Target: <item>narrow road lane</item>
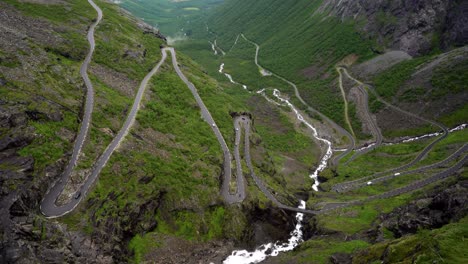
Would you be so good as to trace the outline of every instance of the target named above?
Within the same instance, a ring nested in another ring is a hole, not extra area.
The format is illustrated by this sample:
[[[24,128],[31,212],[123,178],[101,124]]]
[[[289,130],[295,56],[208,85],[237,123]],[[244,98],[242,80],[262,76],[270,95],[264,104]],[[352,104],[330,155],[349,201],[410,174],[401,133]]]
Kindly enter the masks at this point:
[[[279,208],[291,211],[309,214],[316,214],[316,211],[304,209],[299,208],[285,205],[276,199],[276,198],[268,189],[261,179],[256,175],[251,161],[250,150],[250,130],[251,120],[246,116],[239,116],[241,117],[236,117],[234,121],[236,125],[236,133],[240,136],[242,129],[240,128],[244,128],[245,132],[244,141],[244,157],[247,165],[250,171],[250,175],[253,179],[255,183],[262,193]]]
[[[439,123],[425,118],[404,110],[389,103],[379,96],[372,86],[364,84],[364,83],[352,77],[348,72],[346,68],[343,68],[343,72],[350,78],[362,86],[366,86],[377,98],[377,99],[383,103],[387,106],[399,112],[431,124],[435,126],[440,127],[443,132],[443,134],[424,148],[418,155],[417,157],[410,162],[401,166],[382,172],[355,180],[350,181],[337,184],[332,187],[332,190],[339,192],[349,187],[371,179],[386,175],[386,174],[395,173],[402,171],[414,165],[422,159],[426,154],[430,152],[433,147],[439,142],[447,137],[449,132],[448,128],[443,125]]]
[[[102,11],[92,0],[88,0],[89,4],[97,11],[97,20],[91,25],[87,34],[87,39],[90,46],[89,51],[83,63],[80,68],[80,73],[87,89],[86,94],[86,98],[84,106],[84,113],[80,129],[75,140],[72,155],[69,162],[59,180],[55,182],[52,188],[48,190],[41,205],[41,212],[47,216],[53,216],[61,213],[56,210],[51,209],[55,203],[56,199],[65,187],[78,160],[82,148],[87,137],[91,121],[94,103],[94,89],[87,73],[87,71],[93,55],[95,47],[94,33],[96,27],[102,19],[103,15]]]
[[[285,82],[293,88],[296,97],[309,111],[318,115],[321,119],[325,121],[333,127],[339,133],[345,136],[349,140],[349,145],[345,151],[339,155],[334,157],[331,161],[331,166],[335,167],[341,159],[352,151],[355,147],[355,141],[353,136],[345,129],[340,126],[332,120],[317,110],[306,103],[301,96],[297,87],[294,83],[279,75],[275,73],[270,70],[268,70],[261,66],[258,62],[258,57],[260,49],[259,45],[245,37],[243,34],[240,35],[247,41],[252,44],[256,47],[255,64],[260,68],[266,70],[270,73],[277,78]]]
[[[222,149],[224,154],[223,177],[222,185],[221,190],[221,194],[224,198],[227,203],[229,204],[241,202],[245,199],[246,196],[244,179],[241,173],[237,175],[236,179],[237,181],[237,191],[234,195],[230,193],[230,185],[232,178],[232,174],[231,161],[232,159],[230,151],[216,123],[210,113],[208,109],[205,105],[198,92],[196,88],[186,77],[182,72],[179,67],[177,61],[175,50],[172,48],[164,48],[163,51],[166,52],[168,51],[171,52],[173,66],[181,80],[185,83],[192,93],[201,111],[201,114],[206,122],[210,125]],[[237,167],[241,169],[238,165]]]
[[[56,206],[56,200],[63,190],[77,161],[72,159],[74,163],[68,167],[59,180],[46,194],[43,199],[40,206],[41,211],[46,217],[51,218],[62,216],[72,211],[86,196],[89,190],[98,177],[101,171],[105,166],[112,154],[119,146],[133,125],[148,83],[151,78],[158,71],[167,56],[163,51],[161,61],[153,68],[151,72],[147,74],[141,83],[131,109],[126,119],[124,124],[118,133],[111,142],[103,153],[94,164],[90,174],[69,203],[61,206]],[[89,114],[89,119],[84,118],[82,126],[89,126],[90,119],[92,112],[92,104],[89,108],[91,112]],[[94,95],[92,92],[90,95],[90,102],[92,103]],[[92,6],[100,10],[96,5]],[[93,44],[95,39],[91,39]],[[89,0],[91,4],[93,2]],[[100,16],[102,18],[102,12]]]
[[[375,149],[382,145],[383,141],[383,137],[380,129],[378,126],[377,122],[372,116],[369,107],[369,103],[368,94],[366,90],[363,86],[359,84],[358,88],[361,95],[362,103],[364,107],[364,112],[365,118],[370,126],[371,132],[375,139],[375,141],[372,145],[367,147],[363,150],[357,151],[343,164],[347,165],[358,157]]]
[[[368,186],[368,180],[372,180],[372,184],[374,184],[385,181],[405,175],[423,172],[428,170],[437,168],[443,166],[443,165],[452,161],[467,152],[468,152],[468,144],[465,144],[460,148],[444,160],[428,165],[424,166],[414,169],[406,171],[402,171],[398,173],[390,173],[384,176],[379,177],[370,179],[370,178],[363,179],[356,183],[352,185],[345,186],[340,189],[335,191],[342,193]]]
[[[343,98],[345,110],[344,108],[344,116],[347,124],[350,130],[353,137],[356,138],[355,132],[354,131],[349,117],[348,102],[347,98],[346,93],[343,86],[343,75],[340,67],[337,67],[336,70],[337,71],[339,75],[339,80],[338,78],[339,83],[339,87]]]

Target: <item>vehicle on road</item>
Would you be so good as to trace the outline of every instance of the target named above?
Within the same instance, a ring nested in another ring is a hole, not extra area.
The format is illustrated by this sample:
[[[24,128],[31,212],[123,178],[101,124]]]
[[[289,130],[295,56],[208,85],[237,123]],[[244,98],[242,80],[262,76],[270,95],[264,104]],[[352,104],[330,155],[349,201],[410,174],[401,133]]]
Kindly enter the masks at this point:
[[[79,191],[74,195],[74,199],[79,199],[81,195],[81,191]]]
[[[402,174],[398,172],[394,174],[394,176],[398,176]]]
[[[373,182],[372,181],[368,181],[367,184],[369,186],[373,184]]]

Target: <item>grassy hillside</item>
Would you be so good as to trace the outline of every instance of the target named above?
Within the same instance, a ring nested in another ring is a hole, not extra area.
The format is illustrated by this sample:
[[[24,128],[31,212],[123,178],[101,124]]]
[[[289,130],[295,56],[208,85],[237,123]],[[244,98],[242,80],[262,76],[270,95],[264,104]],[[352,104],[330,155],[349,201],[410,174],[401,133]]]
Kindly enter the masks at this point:
[[[160,29],[162,33],[168,36],[175,36],[178,34],[182,35],[187,32],[189,36],[191,32],[184,31],[184,27],[190,24],[193,18],[198,17],[204,14],[214,7],[220,4],[224,0],[201,0],[181,1],[165,0],[159,1],[145,0],[141,1],[131,0],[120,1],[120,6],[131,12],[135,16],[143,19],[148,23]]]
[[[199,110],[191,93],[175,74],[169,58],[161,72],[153,79],[134,127],[120,148],[112,157],[87,199],[73,215],[58,219],[68,230],[81,232],[98,237],[97,242],[107,246],[120,243],[119,249],[113,255],[127,260],[131,255],[128,243],[135,235],[153,231],[197,241],[239,237],[244,227],[243,215],[225,210],[219,195],[219,178],[221,174],[222,152],[210,128],[200,117]],[[36,221],[30,225],[44,225],[43,230],[49,230],[51,223],[39,215],[37,210],[40,199],[66,164],[80,120],[84,91],[79,68],[87,52],[86,31],[95,16],[95,12],[87,1],[64,2],[53,5],[26,3],[11,0],[1,6],[24,17],[24,23],[34,23],[48,32],[38,36],[24,28],[18,29],[25,37],[14,46],[1,46],[0,59],[2,110],[8,113],[7,117],[18,116],[23,123],[13,122],[1,130],[2,139],[28,137],[28,142],[12,146],[19,156],[33,161],[33,168],[26,171],[32,175],[24,178],[11,178],[2,182],[3,194],[15,191],[28,193],[24,197],[34,196],[27,213]],[[139,83],[161,58],[160,46],[163,41],[139,29],[134,19],[127,16],[115,5],[98,1],[105,17],[96,30],[96,47],[89,73],[95,89],[96,96],[91,129],[76,170],[78,174],[86,173],[122,125]],[[195,84],[209,109],[216,109],[212,114],[230,145],[233,135],[231,111],[246,111],[245,107],[224,92],[217,82],[208,77],[190,59],[179,53],[179,61],[191,82]],[[62,230],[43,234],[41,247],[47,247]],[[18,164],[0,166],[2,171],[19,170]],[[130,246],[138,254],[141,250],[136,241]],[[200,219],[196,224],[192,219]]]
[[[248,192],[244,204],[227,206],[219,194],[223,153],[209,126],[201,117],[193,96],[174,71],[170,57],[151,81],[134,125],[119,149],[115,152],[87,197],[73,213],[55,220],[45,219],[38,210],[43,194],[60,175],[69,158],[75,137],[80,125],[85,91],[79,68],[87,52],[86,32],[96,15],[87,1],[62,1],[46,4],[7,0],[0,3],[0,152],[0,204],[7,205],[0,230],[3,245],[33,263],[90,262],[88,256],[110,257],[115,262],[133,262],[180,263],[186,261],[209,262],[213,256],[221,260],[236,247],[244,248],[285,238],[294,224],[293,213],[279,210],[258,190],[243,163]],[[253,91],[267,87],[280,88],[299,107],[289,86],[276,77],[262,77],[254,62],[255,46],[241,38],[234,47],[234,41],[241,32],[261,46],[259,61],[266,68],[297,83],[305,100],[344,127],[343,106],[334,65],[352,53],[355,64],[367,60],[378,47],[369,39],[357,32],[364,21],[347,21],[315,12],[321,1],[265,1],[229,0],[213,14],[184,28],[184,33],[191,33],[192,40],[178,43],[178,61],[183,72],[196,87],[231,149],[235,143],[231,112],[250,112],[253,117],[251,141],[252,160],[256,173],[279,199],[289,205],[296,205],[298,199],[306,199],[308,208],[319,208],[328,203],[353,201],[392,190],[432,175],[459,161],[459,157],[440,167],[340,194],[330,191],[333,184],[360,178],[410,162],[432,139],[381,147],[357,158],[348,164],[326,169],[321,175],[321,192],[311,191],[312,180],[308,176],[317,166],[322,152],[304,125],[299,124],[290,109],[269,103],[262,96],[247,92],[218,73],[219,65],[225,62],[225,71]],[[328,263],[333,253],[355,254],[356,263],[366,263],[384,258],[390,261],[404,261],[417,257],[421,260],[443,258],[453,262],[464,259],[463,243],[454,245],[454,237],[466,236],[466,218],[440,229],[412,233],[399,239],[387,229],[380,227],[387,215],[416,199],[424,200],[448,189],[460,190],[458,183],[467,179],[466,169],[443,182],[430,185],[413,193],[351,206],[325,214],[306,218],[304,230],[308,239],[299,249],[268,260],[286,263]],[[79,182],[121,127],[134,98],[139,82],[161,58],[160,46],[165,43],[153,34],[143,34],[136,21],[112,3],[97,1],[105,16],[95,31],[96,48],[89,71],[96,95],[92,125],[73,179]],[[375,84],[375,89],[386,99],[409,109],[434,102],[434,106],[416,108],[420,113],[451,126],[466,120],[466,51],[460,50],[449,56],[434,54],[405,61],[362,80]],[[127,8],[173,31],[179,30],[175,16],[192,19],[191,12],[205,12],[204,8],[218,3],[214,0],[199,1],[126,1]],[[441,161],[467,142],[467,132],[463,130],[451,134],[435,146],[416,167]],[[208,42],[216,39],[222,49],[229,52],[224,56],[214,55]],[[402,131],[387,131],[386,135],[398,136],[427,131],[405,127]],[[384,108],[371,96],[371,110],[378,114]],[[350,113],[354,127],[359,125],[353,104]],[[435,64],[429,75],[421,70]],[[156,17],[153,12],[167,12],[166,16]],[[418,249],[408,253],[410,246]]]
[[[19,28],[20,35],[17,46],[7,46],[3,41],[0,54],[1,108],[12,112],[7,115],[9,126],[2,126],[0,131],[2,138],[27,138],[27,142],[12,146],[13,153],[34,163],[27,171],[29,177],[2,179],[2,195],[15,191],[27,198],[24,214],[31,216],[32,226],[41,231],[41,241],[37,246],[45,250],[55,249],[56,237],[85,236],[100,244],[103,254],[110,254],[119,261],[139,261],[148,258],[157,250],[174,247],[168,241],[176,240],[182,243],[194,243],[204,250],[213,241],[243,241],[252,228],[247,224],[251,212],[258,207],[268,212],[270,205],[249,179],[249,198],[242,211],[238,206],[226,207],[219,194],[222,158],[222,152],[210,128],[200,117],[199,110],[189,90],[176,75],[168,58],[160,72],[151,80],[135,125],[119,149],[113,155],[86,200],[71,214],[52,222],[41,216],[38,211],[40,200],[52,182],[59,177],[70,154],[76,132],[79,128],[84,95],[83,82],[79,73],[79,68],[87,52],[86,33],[95,16],[93,9],[86,1],[61,2],[53,5],[26,3],[9,0],[1,6],[23,19],[23,23],[35,24],[37,28]],[[77,185],[120,128],[132,102],[139,83],[161,57],[159,48],[163,41],[151,34],[144,34],[135,21],[115,5],[97,1],[105,16],[95,32],[96,48],[89,71],[95,90],[95,103],[90,133],[76,168],[74,183]],[[295,178],[299,174],[304,182],[310,164],[318,158],[318,153],[300,155],[313,147],[308,137],[293,132],[291,119],[279,113],[282,119],[280,126],[263,121],[255,136],[266,140],[257,144],[260,153],[274,157],[266,162],[261,155],[254,159],[260,169],[258,173],[285,197],[291,198],[293,191],[302,187]],[[197,88],[232,150],[234,132],[230,113],[248,111],[255,107],[269,105],[264,101],[252,105],[246,92],[233,90],[231,86],[221,84],[207,75],[202,67],[178,51],[177,55],[182,69]],[[286,177],[292,188],[284,191],[280,184],[285,181],[282,174],[271,176],[268,172],[281,170],[284,162],[282,153],[290,153],[301,165],[300,171]],[[8,172],[22,169],[21,164],[1,164],[0,169]],[[38,27],[45,30],[42,35],[34,35]],[[291,144],[286,150],[276,142]],[[34,243],[28,238],[20,238],[26,243]],[[11,27],[21,27],[20,23],[11,23]],[[282,134],[280,129],[287,129],[288,133]],[[39,255],[38,262],[46,261]]]
[[[364,21],[347,20],[341,21],[335,17],[316,12],[322,1],[297,1],[293,3],[273,0],[259,1],[229,0],[215,9],[206,17],[199,18],[190,28],[193,33],[189,41],[178,44],[184,51],[195,59],[202,60],[202,64],[214,69],[214,65],[226,59],[226,69],[231,72],[237,77],[239,82],[252,84],[252,89],[258,90],[269,85],[288,89],[287,85],[277,79],[272,82],[265,84],[259,74],[248,64],[239,64],[233,58],[241,59],[249,55],[252,60],[252,50],[254,46],[250,44],[250,50],[244,47],[242,38],[238,41],[239,47],[237,46],[223,58],[213,62],[213,57],[208,54],[210,47],[207,41],[212,41],[216,38],[219,46],[225,51],[230,50],[239,33],[244,33],[246,37],[260,45],[259,63],[266,68],[296,83],[306,101],[339,123],[344,125],[342,104],[338,87],[334,82],[337,76],[334,65],[350,54],[357,55],[358,60],[362,61],[374,56],[372,49],[376,49],[375,44],[367,37],[359,33],[358,29]],[[205,30],[208,25],[209,31]]]

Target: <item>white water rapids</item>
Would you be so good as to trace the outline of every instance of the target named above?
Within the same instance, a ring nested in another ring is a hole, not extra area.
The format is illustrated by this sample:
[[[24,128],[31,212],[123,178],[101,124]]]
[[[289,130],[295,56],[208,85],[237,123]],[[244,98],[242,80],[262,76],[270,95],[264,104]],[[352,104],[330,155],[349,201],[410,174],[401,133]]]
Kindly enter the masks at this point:
[[[294,230],[290,233],[290,237],[288,241],[283,243],[279,242],[265,244],[258,247],[252,252],[245,250],[241,250],[233,251],[231,255],[223,261],[223,264],[248,264],[261,262],[270,256],[276,256],[281,252],[285,252],[290,251],[297,247],[303,240],[302,224],[304,213],[297,213],[296,216],[297,223]],[[319,165],[313,173],[308,176],[314,180],[314,183],[312,187],[314,191],[318,191],[318,187],[320,183],[318,179],[318,174],[326,168],[328,160],[330,159],[333,153],[331,141],[319,137],[317,129],[304,119],[295,106],[286,99],[281,97],[280,91],[275,88],[273,94],[281,103],[271,99],[264,93],[265,89],[262,89],[256,93],[260,94],[268,101],[279,106],[287,106],[293,110],[298,120],[304,124],[313,131],[313,136],[318,140],[326,144],[327,148],[326,153],[321,160]],[[232,76],[224,72],[225,63],[222,63],[219,68],[219,73],[225,75],[231,83],[238,84],[233,80]],[[258,65],[262,76],[270,76],[272,73],[264,69]],[[306,209],[306,202],[301,200],[298,208],[302,209]],[[215,43],[210,42],[213,50],[216,50]],[[248,90],[246,84],[241,86],[246,90]],[[233,46],[237,43],[238,37],[236,40]],[[257,56],[258,54],[258,46],[257,48]]]
[[[281,252],[285,252],[293,250],[296,247],[303,241],[303,234],[302,229],[303,213],[297,213],[296,216],[297,223],[294,230],[290,234],[291,236],[287,242],[282,243],[278,241],[275,243],[270,243],[262,245],[256,248],[256,250],[252,252],[248,252],[247,250],[238,250],[233,252],[222,264],[243,264],[258,263],[270,256],[276,256]],[[319,184],[318,178],[318,174],[326,168],[328,160],[332,157],[332,146],[331,142],[318,136],[316,128],[306,121],[296,108],[286,99],[281,97],[279,90],[275,89],[273,95],[282,103],[279,103],[271,99],[264,93],[265,89],[256,92],[262,95],[270,102],[280,106],[287,105],[295,112],[297,119],[303,123],[313,131],[313,136],[318,140],[325,143],[327,145],[327,149],[326,153],[322,159],[319,166],[310,176],[314,181],[314,185],[311,187],[317,192]],[[300,200],[300,204],[298,208],[305,209],[306,205],[305,201]]]
[[[435,133],[431,133],[419,136],[414,137],[404,138],[397,142],[391,143],[383,143],[382,145],[386,146],[390,146],[402,143],[406,143],[415,141],[423,139],[435,137],[440,135],[444,133],[442,132],[433,132]],[[450,133],[468,128],[468,124],[461,124],[452,129],[449,130],[449,134]],[[367,149],[375,145],[375,143],[372,143],[368,145],[357,149],[354,151],[362,151]]]
[[[264,260],[270,256],[277,256],[281,252],[291,251],[292,250],[299,245],[299,243],[303,242],[302,222],[303,218],[303,213],[297,213],[296,216],[297,223],[294,230],[290,234],[291,236],[288,241],[282,243],[279,241],[262,245],[256,248],[256,250],[252,252],[248,252],[247,250],[241,250],[235,251],[227,258],[223,262],[223,264],[243,264],[258,263]],[[297,208],[305,209],[305,201],[300,200],[300,204]]]
[[[318,140],[325,143],[327,145],[327,149],[326,153],[321,160],[320,164],[314,172],[310,176],[310,178],[314,179],[315,183],[312,187],[315,191],[318,191],[319,182],[318,179],[318,174],[326,168],[328,160],[330,159],[333,153],[331,141],[327,140],[323,138],[319,137],[317,129],[304,119],[295,106],[289,102],[289,100],[282,98],[279,90],[275,89],[274,88],[273,95],[280,101],[288,106],[293,110],[296,115],[297,119],[300,121],[313,131],[313,136]]]
[[[215,44],[210,41],[208,41],[211,45],[212,50],[215,56],[216,55],[218,54],[218,53],[216,49]]]
[[[228,79],[231,83],[235,84],[239,84],[240,83],[235,82],[230,74],[224,72],[224,65],[226,64],[222,63],[219,68],[218,72],[221,74],[224,74]],[[246,90],[249,88],[246,85],[242,84],[239,85],[242,85],[243,89]],[[250,94],[250,91],[249,92]]]

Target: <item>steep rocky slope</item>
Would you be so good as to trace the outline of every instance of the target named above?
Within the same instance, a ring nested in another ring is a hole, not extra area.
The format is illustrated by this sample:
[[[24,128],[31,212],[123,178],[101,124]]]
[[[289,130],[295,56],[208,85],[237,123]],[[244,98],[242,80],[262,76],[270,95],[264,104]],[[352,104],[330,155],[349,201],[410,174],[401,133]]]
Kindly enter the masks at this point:
[[[201,56],[201,41],[217,39],[218,46],[229,51],[240,32],[261,46],[258,59],[262,66],[296,83],[304,100],[343,126],[347,126],[343,117],[343,108],[341,94],[338,87],[336,65],[344,63],[353,67],[353,72],[362,82],[373,83],[375,75],[402,61],[398,58],[416,58],[416,61],[408,62],[413,68],[411,74],[417,71],[416,66],[436,60],[435,55],[450,56],[448,52],[468,44],[466,16],[467,1],[344,1],[298,1],[291,3],[271,0],[262,2],[239,0],[230,0],[214,10],[209,16],[200,18],[200,22],[183,28],[194,32],[192,37],[193,45],[180,45],[208,68],[211,62],[206,59],[208,51]],[[455,114],[466,106],[458,101],[447,107],[447,100],[459,98],[462,102],[465,95],[463,91],[450,91],[439,97],[435,91],[432,96],[426,95],[420,98],[418,106],[409,104],[406,109],[420,109],[422,113],[446,120],[448,115]],[[433,79],[440,78],[441,71],[428,74],[406,77],[404,87],[400,91],[415,89],[415,93],[427,94],[440,89],[427,85]],[[461,63],[447,62],[439,65],[463,73],[462,63],[466,63],[466,56],[462,54],[456,59]],[[390,54],[383,64],[368,63],[369,68],[374,73],[362,68],[358,65],[388,52]],[[258,89],[265,88],[264,83],[259,82],[250,75],[244,74],[239,81]],[[245,56],[250,52],[240,40],[234,51],[237,56]],[[229,65],[238,61],[229,57],[225,67],[230,72],[243,72],[239,69],[231,70]],[[380,92],[385,90],[386,83],[375,85]],[[405,127],[405,120],[401,118],[393,120]],[[450,126],[464,121],[459,119],[448,122]],[[400,78],[400,72],[391,72],[395,79]],[[460,82],[453,79],[446,79],[447,82]],[[405,97],[413,97],[412,92],[408,92]],[[353,120],[359,122],[358,117],[354,113]],[[401,96],[397,96],[394,102],[400,100]],[[356,111],[353,104],[351,110]],[[415,124],[414,128],[423,124]],[[397,95],[393,92],[390,97]]]
[[[201,118],[193,96],[167,61],[151,82],[134,126],[126,139],[110,160],[91,192],[73,213],[57,219],[47,219],[40,214],[39,205],[44,194],[66,166],[81,120],[85,90],[78,70],[87,51],[86,33],[96,14],[86,1],[27,1],[5,0],[0,6],[0,263],[114,263],[141,262],[172,263],[220,263],[235,249],[254,249],[257,245],[287,238],[295,223],[294,213],[278,209],[259,191],[251,178],[247,176],[248,196],[242,204],[226,205],[219,194],[223,154],[208,125]],[[307,101],[327,113],[341,118],[343,104],[337,84],[334,65],[350,55],[349,72],[364,82],[371,83],[382,96],[400,106],[452,126],[466,120],[466,48],[451,47],[465,44],[463,18],[455,7],[457,1],[394,3],[382,1],[373,3],[350,1],[294,1],[227,1],[228,8],[208,20],[223,47],[232,45],[236,35],[242,32],[262,44],[261,62],[296,82]],[[428,140],[383,147],[334,170],[328,169],[320,176],[322,192],[312,192],[309,175],[318,165],[321,149],[314,142],[309,130],[298,122],[292,112],[268,102],[259,95],[250,94],[235,85],[219,82],[208,75],[206,70],[179,51],[177,57],[181,68],[200,93],[230,147],[234,145],[231,113],[248,111],[253,119],[252,158],[258,174],[280,200],[292,205],[302,198],[314,209],[331,202],[345,203],[401,187],[416,179],[422,179],[453,165],[459,158],[427,172],[414,174],[346,194],[329,193],[332,184],[354,179],[409,162],[428,144]],[[400,258],[391,250],[397,250],[405,260],[427,250],[464,257],[457,244],[452,250],[432,243],[428,248],[420,247],[425,238],[441,237],[453,244],[453,234],[466,235],[466,168],[462,168],[444,183],[429,186],[414,193],[352,206],[305,219],[303,229],[306,241],[298,250],[267,259],[265,263],[318,263],[378,260],[391,261]],[[121,126],[132,102],[139,82],[161,57],[160,46],[164,44],[164,36],[111,4],[97,0],[104,12],[104,19],[96,31],[97,46],[89,72],[96,89],[96,101],[92,127],[72,182],[77,186]],[[421,124],[402,126],[409,117],[395,121],[396,116],[370,97],[372,110],[389,138],[419,134]],[[422,166],[440,161],[466,143],[466,131],[459,131],[450,135],[422,159]],[[241,40],[237,46],[247,49],[238,65],[251,64],[254,70],[253,78],[261,78],[253,61],[254,45]],[[378,55],[386,48],[398,48],[415,55],[414,59],[404,52],[390,63]],[[207,48],[206,57],[213,56],[207,38],[193,46]],[[276,79],[268,84],[279,85],[286,93],[291,91]],[[418,16],[423,20],[405,31],[404,24],[412,25]],[[405,247],[419,249],[405,255]],[[316,120],[320,131],[326,123]],[[394,127],[403,127],[405,131],[393,132]],[[220,61],[214,57],[216,72]],[[419,228],[432,229],[415,234]],[[380,60],[361,63],[372,57]],[[252,81],[251,89],[262,82]],[[364,11],[357,4],[368,4]],[[352,80],[345,83],[352,88]]]
[[[454,46],[462,46],[467,44],[468,40],[468,33],[466,11],[468,8],[466,1],[457,0],[443,1],[439,0],[421,1],[398,1],[386,0],[372,1],[362,0],[358,1],[348,0],[325,0],[321,5],[316,12],[329,14],[338,17],[343,21],[350,19],[358,21],[364,18],[366,22],[360,28],[371,37],[376,39],[382,47],[404,51],[413,56],[426,54],[434,49],[448,49]]]
[[[222,153],[207,124],[200,118],[198,109],[191,93],[175,74],[168,61],[150,84],[134,128],[118,150],[112,157],[89,196],[72,214],[56,219],[47,219],[40,213],[39,206],[43,196],[54,181],[59,178],[68,161],[76,134],[80,125],[85,91],[79,68],[88,49],[86,38],[87,29],[95,18],[95,12],[86,1],[71,1],[21,2],[11,0],[0,3],[0,16],[0,124],[1,238],[0,259],[2,263],[114,263],[148,260],[166,263],[193,262],[224,259],[235,243],[251,246],[265,241],[286,237],[293,225],[293,215],[273,208],[267,201],[259,201],[255,191],[243,206],[225,207],[219,194]],[[96,49],[88,72],[95,88],[95,103],[90,134],[86,141],[74,175],[71,192],[79,185],[91,166],[120,128],[134,97],[139,82],[161,57],[160,46],[164,44],[164,36],[147,25],[131,17],[113,4],[97,1],[104,14],[104,18],[95,31]],[[229,139],[233,133],[230,111],[242,111],[245,107],[225,93],[222,86],[209,77],[192,61],[178,52],[179,62],[186,75],[197,86],[209,109],[218,109],[212,113],[224,135]],[[176,250],[180,255],[168,254]],[[271,225],[267,219],[275,219]]]

